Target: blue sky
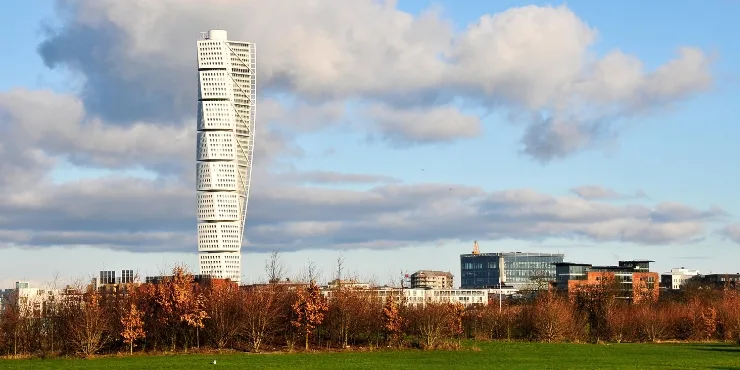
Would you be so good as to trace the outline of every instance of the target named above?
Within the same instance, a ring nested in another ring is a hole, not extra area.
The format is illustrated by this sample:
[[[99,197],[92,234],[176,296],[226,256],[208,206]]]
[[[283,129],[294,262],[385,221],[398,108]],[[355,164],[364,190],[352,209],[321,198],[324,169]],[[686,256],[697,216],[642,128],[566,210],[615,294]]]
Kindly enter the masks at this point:
[[[740,157],[738,116],[740,48],[733,36],[740,33],[733,16],[740,13],[740,3],[728,0],[704,3],[685,1],[673,2],[669,8],[664,3],[628,1],[618,2],[569,1],[566,6],[582,21],[599,32],[596,40],[588,49],[589,55],[597,59],[616,49],[638,58],[649,72],[675,58],[677,49],[687,45],[702,50],[711,61],[712,86],[654,107],[649,113],[629,115],[613,120],[618,135],[544,163],[523,152],[522,138],[529,126],[509,120],[505,103],[486,109],[475,107],[461,113],[479,116],[483,132],[477,136],[433,142],[410,142],[400,146],[387,145],[380,133],[357,128],[374,123],[357,112],[372,99],[361,95],[348,98],[351,114],[322,129],[292,133],[291,126],[274,126],[275,131],[287,132],[294,146],[300,147],[304,155],[284,157],[274,153],[269,173],[285,163],[295,172],[361,173],[395,177],[404,185],[447,184],[480,188],[490,193],[523,188],[556,197],[571,197],[571,188],[588,185],[609,188],[623,195],[643,191],[648,197],[602,201],[614,207],[635,203],[650,208],[667,201],[702,210],[719,206],[727,215],[699,221],[705,230],[684,239],[632,242],[575,236],[569,232],[496,238],[459,233],[459,240],[407,242],[402,248],[380,249],[330,245],[339,235],[324,235],[324,245],[315,244],[283,253],[294,274],[311,258],[328,274],[341,250],[350,269],[385,282],[398,271],[427,268],[449,270],[459,275],[459,254],[468,252],[474,239],[480,239],[483,251],[517,250],[524,251],[564,252],[568,261],[608,264],[618,259],[653,258],[659,271],[681,266],[716,272],[735,272],[740,246],[720,231],[740,219],[740,179],[734,159]],[[50,228],[44,242],[27,243],[0,239],[0,282],[8,286],[19,278],[46,282],[55,270],[69,279],[104,269],[136,268],[150,274],[181,261],[195,267],[195,252],[158,250],[156,245],[146,246],[147,252],[109,242],[89,246],[82,242],[55,242],[56,235],[66,230]],[[76,20],[62,19],[51,1],[6,4],[0,20],[12,34],[6,39],[10,57],[0,59],[0,94],[20,88],[35,91],[50,89],[61,96],[78,97],[88,117],[96,116],[112,127],[123,127],[93,110],[81,92],[95,90],[84,82],[91,77],[69,65],[79,56],[57,56],[58,67],[50,70],[39,53],[40,43],[60,41],[43,34],[43,23],[59,24],[64,31]],[[48,170],[50,195],[60,186],[84,179],[100,180],[114,176],[156,181],[159,167],[133,160],[122,164],[90,158],[105,150],[87,153],[88,146],[52,150],[51,138],[34,141],[57,162]],[[397,10],[415,16],[431,6],[442,8],[442,17],[452,23],[459,34],[485,14],[495,14],[527,5],[548,6],[562,3],[501,1],[491,4],[470,2],[398,0]],[[268,247],[244,248],[245,274],[248,279],[259,280]],[[378,184],[326,184],[329,189],[369,190]],[[188,118],[174,117],[161,124],[187,128]],[[194,220],[191,232],[184,228],[168,238],[188,239],[195,231]],[[0,129],[19,124],[0,115]],[[362,237],[369,243],[386,238],[382,233]],[[145,230],[127,229],[132,234],[158,231],[158,225]],[[251,203],[251,211],[261,213],[253,207],[270,207],[268,202]],[[0,226],[0,231],[15,232],[20,226]],[[74,231],[106,232],[72,225]],[[281,99],[264,92],[259,101]],[[269,53],[270,44],[259,43],[259,50]],[[263,177],[262,181],[278,185],[275,179]],[[106,52],[91,45],[90,53]],[[22,228],[31,233],[40,225]],[[142,121],[159,124],[150,116]],[[45,125],[60,124],[49,118]],[[84,155],[86,160],[76,160],[74,155]],[[258,184],[261,180],[257,173],[253,181]],[[197,39],[195,30],[187,38]],[[313,197],[309,188],[304,197]],[[281,92],[300,96],[301,92]],[[246,233],[250,235],[250,218]]]

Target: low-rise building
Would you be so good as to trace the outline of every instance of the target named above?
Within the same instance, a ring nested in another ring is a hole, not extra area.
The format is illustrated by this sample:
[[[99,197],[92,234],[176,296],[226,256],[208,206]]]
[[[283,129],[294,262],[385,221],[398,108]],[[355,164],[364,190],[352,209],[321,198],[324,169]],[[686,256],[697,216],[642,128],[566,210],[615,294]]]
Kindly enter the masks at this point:
[[[355,288],[366,289],[371,287],[369,283],[360,282],[356,280],[352,279],[348,280],[343,280],[335,279],[327,284],[326,288],[331,289],[336,289],[341,287],[344,288]]]
[[[450,272],[430,270],[420,270],[410,275],[410,287],[413,289],[451,289],[453,286],[453,276]]]
[[[556,269],[556,279],[550,286],[557,290],[575,294],[581,289],[592,287],[601,286],[606,289],[614,289],[618,297],[633,302],[637,302],[647,299],[657,301],[659,294],[659,273],[649,271],[649,264],[654,261],[640,260],[635,261],[619,261],[619,266],[595,266],[587,264],[563,262],[554,264]]]
[[[397,303],[412,306],[422,306],[432,303],[459,303],[465,306],[480,305],[487,305],[489,300],[488,297],[488,290],[484,289],[407,289],[385,286],[387,287],[379,287],[354,290],[358,294],[368,296],[375,299],[380,303],[384,303],[390,295]],[[334,295],[336,289],[322,289],[322,294],[330,301]]]
[[[670,272],[661,275],[661,282],[660,284],[662,289],[671,290],[679,290],[686,282],[700,274],[698,270],[687,269],[683,267],[679,268],[672,268]]]
[[[721,273],[719,274],[698,275],[689,280],[693,283],[701,287],[723,289],[723,288],[736,289],[740,289],[740,273],[729,274],[727,273],[723,274]]]

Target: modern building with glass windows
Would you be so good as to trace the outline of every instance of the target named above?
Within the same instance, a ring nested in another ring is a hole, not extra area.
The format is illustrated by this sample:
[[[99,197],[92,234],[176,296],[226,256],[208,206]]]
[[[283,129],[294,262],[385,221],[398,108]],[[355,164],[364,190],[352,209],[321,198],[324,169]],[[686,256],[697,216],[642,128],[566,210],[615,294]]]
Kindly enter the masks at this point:
[[[256,47],[254,43],[229,40],[225,30],[211,30],[202,34],[202,39],[197,42],[198,79],[197,128],[197,204],[199,273],[239,283],[241,276],[241,250],[250,189],[255,131],[256,89]]]
[[[480,253],[464,254],[460,255],[461,271],[461,288],[466,289],[496,288],[503,286],[508,286],[518,289],[534,288],[539,289],[547,289],[549,281],[555,280],[555,263],[563,262],[565,254],[538,253],[511,252],[507,253]]]
[[[638,302],[644,299],[657,300],[659,293],[659,275],[655,272],[650,272],[650,260],[634,260],[632,261],[619,261],[619,266],[593,266],[589,264],[572,263],[566,262],[555,263],[556,277],[553,285],[555,289],[573,294],[589,287],[599,287],[612,290],[616,293],[616,297],[633,302]]]

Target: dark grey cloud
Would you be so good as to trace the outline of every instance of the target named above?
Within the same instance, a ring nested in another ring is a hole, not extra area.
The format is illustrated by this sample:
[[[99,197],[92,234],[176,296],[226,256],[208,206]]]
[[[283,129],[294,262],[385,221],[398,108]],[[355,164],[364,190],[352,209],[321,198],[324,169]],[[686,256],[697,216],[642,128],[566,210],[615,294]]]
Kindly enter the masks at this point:
[[[715,210],[696,210],[683,205],[680,217],[657,219],[645,206],[635,205],[618,206],[571,197],[555,197],[525,189],[488,193],[478,188],[447,184],[383,185],[367,190],[333,190],[317,187],[282,185],[271,178],[255,178],[255,183],[272,184],[254,187],[246,229],[247,247],[255,250],[321,248],[385,248],[459,240],[514,238],[528,240],[556,237],[595,241],[624,241],[645,244],[667,244],[685,241],[704,234],[704,226],[720,217]],[[78,181],[61,185],[41,184],[10,195],[0,202],[0,213],[14,217],[0,217],[0,244],[38,247],[91,245],[106,248],[139,252],[186,251],[194,250],[194,195],[190,187],[180,183],[126,178]],[[677,209],[677,205],[667,205],[658,209]]]

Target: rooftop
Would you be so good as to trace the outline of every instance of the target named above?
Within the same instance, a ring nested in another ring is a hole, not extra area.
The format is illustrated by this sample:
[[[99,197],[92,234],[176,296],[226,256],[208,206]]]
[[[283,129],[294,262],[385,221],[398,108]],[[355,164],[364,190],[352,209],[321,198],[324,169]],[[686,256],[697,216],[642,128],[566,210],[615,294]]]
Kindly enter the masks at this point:
[[[528,252],[497,252],[495,253],[486,253],[474,254],[470,253],[466,254],[462,254],[459,256],[468,258],[488,256],[493,256],[497,257],[502,255],[506,257],[507,256],[534,256],[557,257],[564,257],[564,254],[560,253],[550,253]]]

